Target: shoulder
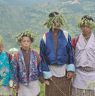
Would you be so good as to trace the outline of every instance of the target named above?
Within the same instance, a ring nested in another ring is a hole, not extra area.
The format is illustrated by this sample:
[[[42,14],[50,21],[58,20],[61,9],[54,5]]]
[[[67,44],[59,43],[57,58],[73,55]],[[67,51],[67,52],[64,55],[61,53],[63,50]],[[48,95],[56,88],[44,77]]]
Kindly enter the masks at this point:
[[[46,45],[46,42],[47,36],[49,32],[45,32],[43,35],[42,40],[41,38],[41,42],[44,42]]]
[[[36,50],[32,49],[34,50],[30,50],[33,51],[37,58],[39,55],[39,54]]]
[[[75,48],[79,38],[79,35],[77,36],[73,38],[72,37],[71,43],[73,48]]]
[[[50,32],[45,32],[43,35],[43,39],[47,37],[47,34]]]
[[[15,53],[13,57],[13,59],[14,59],[18,62],[20,55],[19,57],[20,53],[19,55],[20,51],[19,51]]]
[[[41,60],[41,58],[39,54],[36,50],[32,50],[34,53],[37,59],[38,64]]]
[[[7,56],[9,61],[13,60],[12,59],[12,55],[10,53],[6,52],[5,52]]]
[[[71,38],[71,37],[68,31],[67,30],[63,30],[63,33],[67,41],[72,39]]]

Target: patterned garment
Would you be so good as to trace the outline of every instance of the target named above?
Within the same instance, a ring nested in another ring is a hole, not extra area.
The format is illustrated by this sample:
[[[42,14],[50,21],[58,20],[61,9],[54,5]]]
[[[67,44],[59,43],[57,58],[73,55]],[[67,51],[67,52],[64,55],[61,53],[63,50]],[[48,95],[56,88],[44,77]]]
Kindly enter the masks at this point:
[[[95,90],[90,90],[82,89],[74,88],[73,86],[72,91],[72,96],[95,96]]]
[[[29,85],[27,84],[31,81],[33,81],[38,79],[39,71],[38,73],[38,68],[37,64],[38,66],[37,61],[37,57],[34,51],[32,49],[30,52],[30,58],[29,71],[29,80],[28,82],[27,73],[26,66],[23,55],[22,51],[20,50],[18,53],[18,58],[19,56],[18,60],[17,60],[16,56],[12,62],[14,66],[15,77],[16,79],[15,78],[16,81],[14,82],[19,82],[24,84],[25,85]]]
[[[45,96],[71,96],[71,80],[69,79],[68,81],[67,79],[64,75],[64,77],[59,77],[61,78],[55,77],[53,76],[52,80],[49,81],[49,85],[44,86],[46,87],[45,90]]]
[[[9,59],[7,58],[9,58],[6,52],[2,51],[4,52],[0,53],[0,96],[11,96],[9,95],[14,96],[15,96],[15,91],[11,88],[9,86],[9,81],[13,79],[13,74],[12,70],[13,72],[12,68],[12,64],[10,64]]]
[[[3,86],[1,85],[6,86],[10,85],[9,84],[9,81],[14,78],[12,77],[13,75],[12,68],[12,64],[9,63],[8,57],[6,53],[7,52],[2,51],[4,52],[0,53],[0,85]]]

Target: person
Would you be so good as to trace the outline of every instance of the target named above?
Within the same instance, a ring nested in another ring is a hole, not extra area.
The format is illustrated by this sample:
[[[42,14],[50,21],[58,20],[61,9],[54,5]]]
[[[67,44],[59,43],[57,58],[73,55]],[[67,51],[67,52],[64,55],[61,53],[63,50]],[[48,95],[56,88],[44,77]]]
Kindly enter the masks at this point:
[[[13,59],[14,57],[14,53],[15,55],[18,51],[18,49],[16,48],[11,48],[10,47],[9,52],[12,56]]]
[[[74,49],[74,53],[75,55],[74,57],[76,70],[75,73],[76,74],[74,79],[73,82],[72,96],[95,96],[95,38],[94,34],[92,30],[95,26],[95,23],[92,17],[87,15],[86,15],[82,17],[80,21],[79,26],[82,32],[80,35],[72,39],[72,45]]]
[[[44,78],[43,83],[45,83],[45,96],[70,96],[71,92],[71,79],[74,75],[75,68],[74,67],[74,60],[73,56],[72,47],[70,41],[71,43],[71,38],[69,34],[60,28],[64,25],[64,20],[62,15],[57,12],[52,12],[49,14],[49,18],[48,20],[45,24],[49,30],[50,31],[46,32],[41,40],[40,44],[40,48],[41,64],[42,75]]]
[[[4,37],[0,36],[0,96],[15,96],[15,94],[13,88],[13,70],[12,69],[13,67],[11,63],[11,56],[8,52],[4,51],[4,43],[3,38]]]
[[[40,90],[39,81],[38,83],[39,75],[39,68],[38,68],[40,61],[40,57],[36,51],[35,51],[31,48],[33,41],[33,37],[31,33],[27,31],[20,33],[17,37],[17,41],[20,46],[20,50],[14,55],[13,63],[15,72],[15,84],[17,88],[18,92],[18,95],[21,96],[39,96]]]

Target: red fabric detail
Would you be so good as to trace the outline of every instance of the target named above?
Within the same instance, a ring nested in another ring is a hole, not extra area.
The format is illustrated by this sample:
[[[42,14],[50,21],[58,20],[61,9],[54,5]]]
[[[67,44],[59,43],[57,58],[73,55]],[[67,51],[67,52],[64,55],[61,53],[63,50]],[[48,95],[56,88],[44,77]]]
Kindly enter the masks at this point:
[[[72,47],[75,49],[77,43],[79,38],[79,36],[76,37],[71,40]]]

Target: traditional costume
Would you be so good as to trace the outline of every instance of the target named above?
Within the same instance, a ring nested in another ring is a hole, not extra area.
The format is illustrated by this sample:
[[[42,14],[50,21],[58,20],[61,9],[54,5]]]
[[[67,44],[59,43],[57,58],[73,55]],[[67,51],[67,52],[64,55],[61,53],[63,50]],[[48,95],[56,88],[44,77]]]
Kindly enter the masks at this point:
[[[51,84],[47,85],[46,84],[45,91],[45,96],[70,96],[71,92],[71,79],[69,80],[66,79],[66,71],[70,71],[74,72],[74,66],[73,55],[71,43],[70,44],[71,38],[69,34],[65,35],[64,30],[59,29],[57,36],[58,37],[54,39],[53,32],[53,28],[55,27],[53,23],[53,20],[59,24],[59,26],[63,24],[63,22],[60,22],[62,18],[63,17],[60,17],[56,12],[53,14],[49,15],[50,17],[50,19],[47,23],[46,21],[47,27],[51,28],[50,29],[49,32],[45,33],[41,41],[40,46],[41,63],[41,65],[42,73],[45,79],[47,80],[49,79],[49,83]],[[52,77],[52,80],[51,80],[48,78]],[[59,20],[58,22],[56,21]]]
[[[75,60],[76,72],[75,70],[76,75],[73,82],[72,96],[95,96],[95,37],[93,33],[91,33],[90,37],[86,39],[83,35],[84,34],[80,34],[78,37],[78,39],[76,43],[75,50]],[[93,23],[89,22],[87,22],[89,21],[85,19],[87,18],[82,18],[81,23],[80,25],[83,26],[87,26],[91,28],[93,28],[90,26],[92,26],[91,24]]]

